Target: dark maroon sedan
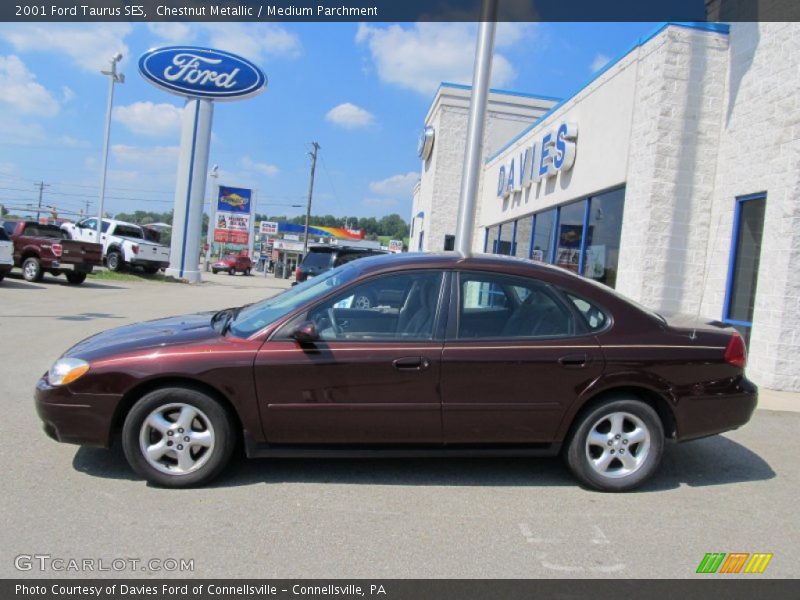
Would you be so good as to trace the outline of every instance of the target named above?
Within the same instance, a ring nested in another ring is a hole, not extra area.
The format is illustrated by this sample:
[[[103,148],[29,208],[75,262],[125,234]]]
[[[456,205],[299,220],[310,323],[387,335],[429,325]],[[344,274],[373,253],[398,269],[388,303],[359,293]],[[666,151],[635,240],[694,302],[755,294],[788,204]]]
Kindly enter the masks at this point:
[[[748,422],[756,405],[757,389],[744,377],[745,347],[739,334],[716,321],[700,324],[664,318],[626,300],[608,288],[559,269],[516,259],[448,254],[392,255],[363,259],[325,273],[263,302],[218,312],[170,318],[110,330],[80,342],[64,354],[37,384],[36,405],[47,433],[59,441],[107,446],[119,427],[126,456],[136,472],[155,484],[179,488],[208,482],[224,468],[240,438],[248,456],[469,455],[494,456],[562,455],[585,486],[617,492],[637,487],[657,469],[667,437],[683,441],[734,429]],[[377,300],[368,307],[353,301],[365,293]]]

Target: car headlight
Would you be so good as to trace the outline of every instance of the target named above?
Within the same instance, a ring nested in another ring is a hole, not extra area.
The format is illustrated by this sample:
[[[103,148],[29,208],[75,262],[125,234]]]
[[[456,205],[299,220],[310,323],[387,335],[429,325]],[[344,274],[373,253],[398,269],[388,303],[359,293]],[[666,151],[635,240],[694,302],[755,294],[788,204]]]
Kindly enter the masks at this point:
[[[85,374],[89,369],[89,363],[83,360],[75,358],[61,358],[55,362],[48,372],[48,381],[50,385],[55,386],[66,385],[76,380]]]

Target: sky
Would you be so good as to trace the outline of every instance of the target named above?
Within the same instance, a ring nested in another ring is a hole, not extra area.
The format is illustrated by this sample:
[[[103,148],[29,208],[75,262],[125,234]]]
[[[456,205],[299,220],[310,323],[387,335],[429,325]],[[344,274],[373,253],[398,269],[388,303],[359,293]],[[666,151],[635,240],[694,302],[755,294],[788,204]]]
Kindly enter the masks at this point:
[[[97,210],[108,79],[99,73],[116,51],[124,55],[120,68],[127,80],[115,88],[105,209],[111,214],[136,210],[170,211],[173,201],[183,99],[152,86],[138,74],[137,57],[152,47],[188,43],[231,51],[254,61],[267,74],[267,89],[255,98],[215,104],[209,167],[219,165],[219,184],[256,189],[257,212],[295,216],[305,212],[312,140],[321,144],[312,213],[346,217],[380,216],[396,213],[409,220],[412,190],[421,170],[415,147],[427,110],[441,81],[470,84],[477,26],[469,23],[411,23],[389,24],[329,23],[300,24],[176,23],[144,24],[0,24],[0,202],[10,207],[38,202],[38,182],[44,182],[43,205],[56,205],[63,211]],[[566,98],[582,87],[595,72],[658,26],[652,23],[500,23],[497,30],[492,83],[497,88]]]

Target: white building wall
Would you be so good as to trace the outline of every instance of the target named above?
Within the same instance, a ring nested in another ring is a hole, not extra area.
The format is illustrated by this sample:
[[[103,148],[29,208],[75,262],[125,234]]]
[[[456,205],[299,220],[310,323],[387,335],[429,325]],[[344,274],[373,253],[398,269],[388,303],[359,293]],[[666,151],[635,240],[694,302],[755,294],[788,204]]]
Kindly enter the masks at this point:
[[[420,231],[424,230],[423,251],[438,251],[443,249],[446,234],[455,235],[461,181],[467,132],[470,91],[462,86],[450,86],[444,83],[435,97],[425,123],[434,127],[435,133],[434,147],[430,159],[423,163],[419,192],[412,205],[412,218],[422,211],[425,215],[423,228],[418,228],[415,222],[414,237],[410,241],[410,250],[418,249]],[[539,98],[494,91],[490,93],[484,132],[483,153],[484,160],[555,104],[556,100]],[[475,221],[480,217],[480,209]]]
[[[728,35],[670,26],[638,50],[636,64],[638,75],[636,86],[617,285],[620,292],[658,311],[696,313],[702,296],[720,130],[728,48]]]
[[[750,345],[748,376],[761,386],[800,392],[800,23],[787,23],[735,23],[731,25],[729,63],[722,107],[718,162],[715,179],[713,228],[718,228],[709,252],[709,277],[703,304],[703,314],[722,317],[726,287],[736,197],[766,191],[766,213]]]

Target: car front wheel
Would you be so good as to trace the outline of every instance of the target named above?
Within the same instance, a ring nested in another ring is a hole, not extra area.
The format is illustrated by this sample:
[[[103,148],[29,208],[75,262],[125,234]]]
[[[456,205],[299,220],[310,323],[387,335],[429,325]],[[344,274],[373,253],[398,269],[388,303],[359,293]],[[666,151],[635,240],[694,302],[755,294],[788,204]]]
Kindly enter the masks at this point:
[[[657,470],[663,452],[664,442],[663,426],[657,412],[647,404],[637,399],[620,398],[606,402],[585,413],[579,420],[566,449],[567,462],[574,475],[584,484],[599,491],[614,492],[627,491],[638,487]]]
[[[136,472],[150,482],[163,487],[178,488],[202,485],[210,481],[220,473],[230,460],[235,443],[235,435],[231,417],[219,403],[201,391],[188,388],[173,387],[156,390],[145,395],[135,404],[125,419],[122,436],[123,448],[128,462]]]
[[[106,260],[106,264],[107,268],[111,271],[117,272],[121,270],[123,266],[123,260],[120,252],[112,251],[107,254]]]
[[[67,272],[66,276],[68,283],[72,285],[78,285],[82,284],[85,280],[88,274],[81,272]]]

